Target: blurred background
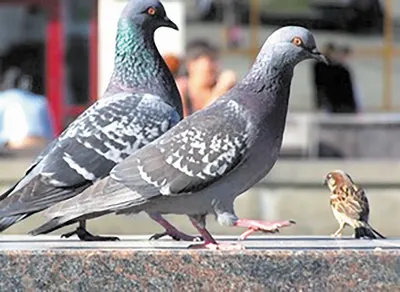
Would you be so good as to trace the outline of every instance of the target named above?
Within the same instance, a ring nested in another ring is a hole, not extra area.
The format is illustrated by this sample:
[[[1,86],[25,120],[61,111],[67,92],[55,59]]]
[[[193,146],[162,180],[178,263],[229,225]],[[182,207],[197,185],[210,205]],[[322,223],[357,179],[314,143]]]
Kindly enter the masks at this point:
[[[367,190],[371,205],[371,224],[382,233],[389,236],[400,236],[400,229],[396,224],[400,219],[400,0],[163,0],[169,16],[180,28],[179,32],[161,28],[156,34],[157,45],[174,75],[183,99],[186,116],[207,106],[229,89],[247,72],[264,41],[274,29],[284,25],[304,25],[314,32],[319,47],[332,61],[329,66],[309,61],[300,64],[296,69],[291,91],[290,107],[280,159],[270,175],[235,202],[238,216],[270,220],[295,219],[298,225],[282,230],[282,234],[303,235],[327,235],[336,231],[337,225],[329,206],[329,193],[322,185],[323,178],[330,170],[341,169],[349,173],[353,179]],[[38,152],[102,94],[112,70],[116,23],[120,12],[126,1],[116,0],[0,0],[0,184],[4,189],[20,177]],[[88,222],[92,233],[110,234],[151,234],[162,229],[143,214],[133,218],[108,216]],[[25,233],[44,220],[37,214],[4,232],[10,234]],[[212,217],[208,219],[209,230],[216,234],[240,234],[244,229],[220,227]],[[173,222],[185,232],[195,232],[186,217],[171,216]]]

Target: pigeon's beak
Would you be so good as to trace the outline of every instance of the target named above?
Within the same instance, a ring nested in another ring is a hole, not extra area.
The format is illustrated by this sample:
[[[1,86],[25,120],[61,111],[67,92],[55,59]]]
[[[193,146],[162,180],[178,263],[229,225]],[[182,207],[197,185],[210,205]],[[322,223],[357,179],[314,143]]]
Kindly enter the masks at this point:
[[[179,31],[179,29],[177,25],[173,22],[166,16],[165,16],[163,20],[164,20],[164,26],[167,27],[171,28],[175,30]]]
[[[311,53],[314,59],[320,62],[322,62],[326,64],[326,65],[330,65],[328,64],[330,63],[327,57],[325,56],[315,48],[316,49],[311,50]]]

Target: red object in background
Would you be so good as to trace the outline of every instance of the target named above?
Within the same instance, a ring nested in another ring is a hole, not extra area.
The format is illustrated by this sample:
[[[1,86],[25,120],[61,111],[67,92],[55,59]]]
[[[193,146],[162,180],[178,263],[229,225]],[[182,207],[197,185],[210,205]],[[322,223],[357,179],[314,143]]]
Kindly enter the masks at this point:
[[[57,135],[61,133],[63,126],[63,122],[65,117],[63,109],[64,100],[63,96],[65,83],[64,72],[64,50],[65,46],[64,29],[61,19],[61,4],[60,0],[49,0],[44,2],[48,11],[48,16],[46,46],[46,77],[45,81],[46,87],[46,93],[53,116],[54,128]]]
[[[90,43],[89,53],[90,57],[89,65],[90,69],[89,83],[90,89],[89,94],[90,92],[89,102],[94,103],[98,98],[98,39],[98,0],[92,0],[93,9],[92,10],[90,22],[90,33],[89,37]]]
[[[87,105],[64,105],[67,107],[64,115],[64,119],[78,116],[89,106],[95,102],[99,98],[98,91],[98,0],[92,0],[92,7],[90,19],[89,42],[89,54],[90,58],[89,63],[89,96]]]
[[[46,96],[48,99],[54,122],[54,128],[57,135],[61,133],[64,127],[64,124],[67,118],[74,117],[82,112],[91,104],[97,100],[98,96],[98,65],[97,67],[98,57],[98,0],[91,0],[93,6],[90,23],[90,74],[89,79],[90,85],[88,105],[67,105],[64,95],[65,89],[65,45],[65,28],[62,19],[62,0],[0,0],[0,10],[1,4],[14,5],[21,5],[26,6],[37,5],[45,10],[48,16],[48,20],[46,30],[46,56],[45,60],[46,76],[45,80],[46,88]]]

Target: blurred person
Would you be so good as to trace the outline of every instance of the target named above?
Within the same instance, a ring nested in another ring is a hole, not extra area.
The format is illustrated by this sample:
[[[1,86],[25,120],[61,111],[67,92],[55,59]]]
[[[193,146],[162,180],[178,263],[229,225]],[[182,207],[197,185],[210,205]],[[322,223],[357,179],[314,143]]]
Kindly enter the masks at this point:
[[[24,75],[17,76],[18,69],[12,67],[4,76],[2,86],[3,90],[0,94],[0,145],[5,148],[12,149],[43,148],[55,135],[52,124],[52,120],[50,116],[47,99],[44,96],[35,94],[30,91],[32,84],[32,77]]]
[[[10,89],[16,88],[19,77],[22,73],[22,71],[17,67],[11,67],[5,72],[1,82],[0,89],[3,91]]]
[[[234,86],[237,79],[236,74],[232,71],[226,71],[220,72],[219,55],[219,50],[206,41],[200,40],[196,40],[189,44],[187,48],[187,52],[185,64],[186,75],[177,78],[177,84],[182,98],[184,109],[184,115],[185,117],[213,103],[216,99]]]
[[[348,58],[351,51],[349,47],[342,47],[332,44],[328,44],[325,51],[330,59],[330,65],[316,64],[314,66],[314,81],[316,92],[317,108],[324,111],[332,113],[356,113],[360,111],[360,91],[353,79],[348,62]]]
[[[331,64],[329,69],[331,78],[327,81],[327,96],[328,102],[330,106],[330,111],[333,113],[356,113],[359,111],[357,104],[355,95],[353,78],[349,68],[348,59],[350,52],[350,48],[346,47],[337,47],[334,52]]]
[[[329,112],[331,107],[328,100],[327,94],[328,86],[328,82],[332,75],[330,69],[330,64],[315,61],[312,68],[314,85],[315,91],[315,103],[318,110]],[[331,62],[335,52],[336,46],[332,43],[327,43],[324,47],[322,52]]]
[[[339,55],[337,56],[339,63],[348,73],[349,82],[352,86],[353,98],[354,102],[355,112],[360,112],[362,109],[362,100],[363,100],[360,86],[358,80],[353,72],[352,73],[351,67],[349,63],[349,59],[351,58],[352,52],[351,48],[348,46],[342,46],[344,47],[340,47],[338,51]]]
[[[163,57],[166,63],[174,78],[177,78],[180,72],[181,68],[181,62],[180,58],[173,54],[167,54],[163,56]]]

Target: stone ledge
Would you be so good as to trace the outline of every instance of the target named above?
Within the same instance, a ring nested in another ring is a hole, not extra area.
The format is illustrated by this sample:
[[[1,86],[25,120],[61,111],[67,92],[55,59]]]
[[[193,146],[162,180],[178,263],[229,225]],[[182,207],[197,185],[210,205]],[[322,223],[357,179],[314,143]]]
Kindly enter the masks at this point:
[[[322,237],[254,237],[244,243],[248,249],[240,252],[229,252],[194,250],[186,250],[187,243],[177,243],[172,241],[148,242],[147,237],[122,237],[122,242],[106,243],[82,243],[75,240],[60,241],[56,236],[36,237],[1,236],[0,241],[0,263],[2,267],[0,275],[0,291],[168,291],[367,291],[398,291],[400,287],[400,240],[353,240],[349,238],[338,240]],[[233,240],[232,236],[218,239],[221,240]]]

